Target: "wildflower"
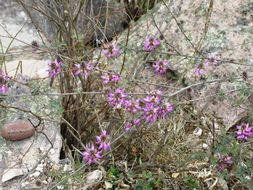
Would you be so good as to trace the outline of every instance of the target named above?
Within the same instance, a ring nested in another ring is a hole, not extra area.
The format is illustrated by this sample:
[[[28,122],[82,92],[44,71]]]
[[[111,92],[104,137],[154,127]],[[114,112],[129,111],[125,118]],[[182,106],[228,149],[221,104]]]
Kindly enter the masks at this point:
[[[166,103],[160,107],[158,114],[159,116],[160,117],[164,119],[165,119],[168,114],[173,111],[173,105],[167,102],[168,103]]]
[[[133,97],[131,100],[127,100],[124,105],[125,105],[126,110],[131,113],[135,113],[139,111],[141,108],[139,105],[139,103],[137,99],[136,101]]]
[[[158,118],[158,114],[160,109],[159,107],[156,107],[151,104],[148,104],[143,110],[144,113],[143,118],[147,121],[145,122],[151,123],[155,122]]]
[[[160,41],[157,39],[153,37],[149,37],[147,36],[144,41],[143,44],[143,50],[147,52],[150,52],[157,48],[160,44]]]
[[[236,134],[237,139],[246,139],[252,136],[253,134],[253,130],[252,125],[251,127],[249,123],[243,123],[241,124],[236,126],[237,129]]]
[[[84,62],[80,64],[74,64],[72,71],[75,76],[81,75],[82,76],[86,79],[91,71],[93,70],[93,66],[92,66],[91,62]]]
[[[102,159],[101,152],[96,149],[98,148],[95,148],[94,144],[90,144],[86,146],[86,149],[82,154],[84,161],[89,165],[94,163],[98,163],[97,162],[101,157]]]
[[[232,165],[233,164],[232,157],[227,155],[226,155],[224,156],[223,156],[218,160],[217,165],[216,167],[218,171],[224,171],[225,169],[229,169]]]
[[[120,80],[120,76],[116,74],[103,73],[103,75],[101,75],[101,77],[103,84],[113,83],[114,82],[118,82]]]
[[[134,125],[130,122],[126,122],[124,125],[124,127],[125,131],[126,131],[130,130],[133,126]]]
[[[61,66],[61,62],[60,62],[56,60],[54,61],[52,61],[48,64],[49,68],[47,71],[49,72],[49,76],[50,78],[55,77],[59,72],[60,74],[61,68],[60,68]]]
[[[143,99],[146,104],[156,104],[160,103],[161,99],[162,92],[159,90],[154,93],[156,95],[149,95],[147,96]]]
[[[107,100],[110,105],[116,107],[114,108],[119,108],[123,107],[126,101],[127,93],[124,92],[126,91],[122,90],[124,89],[118,88],[113,92],[111,92],[113,91],[109,92],[107,99]]]
[[[10,78],[1,70],[0,71],[0,93],[6,93],[8,91],[7,82]]]
[[[137,99],[136,101],[138,105],[138,106],[142,111],[146,106],[146,102],[142,99]]]
[[[110,143],[108,141],[108,135],[107,131],[103,130],[99,136],[96,136],[96,143],[99,147],[98,148],[99,150],[104,151],[110,150]]]
[[[218,66],[218,64],[219,64],[217,59],[215,55],[212,54],[208,55],[208,56],[205,60],[204,62],[208,62],[208,64],[214,66]]]
[[[193,73],[194,73],[195,78],[197,78],[197,79],[202,77],[207,74],[207,69],[208,65],[209,65],[207,60],[205,60],[204,63],[195,64]]]
[[[81,71],[80,70],[81,67],[80,64],[74,64],[72,68],[72,72],[74,76],[78,76],[79,75]]]
[[[166,73],[167,68],[165,67],[170,63],[166,60],[159,60],[161,61],[157,61],[152,64],[153,70],[154,68],[154,71],[156,74],[161,75],[165,73]]]
[[[118,56],[120,52],[119,49],[116,44],[106,44],[104,47],[103,51],[102,49],[102,54],[106,56],[108,58],[113,58]]]
[[[127,122],[125,123],[124,127],[125,131],[127,131],[131,129],[131,128],[135,126],[139,126],[141,122],[141,120],[139,119],[134,119],[133,121]]]

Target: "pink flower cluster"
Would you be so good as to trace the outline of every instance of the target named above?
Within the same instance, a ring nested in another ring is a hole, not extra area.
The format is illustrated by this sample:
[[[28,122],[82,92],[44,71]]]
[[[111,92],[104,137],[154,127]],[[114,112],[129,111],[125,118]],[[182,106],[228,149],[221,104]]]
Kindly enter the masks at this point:
[[[147,52],[151,52],[157,48],[160,44],[160,41],[156,38],[147,36],[144,41],[143,44],[143,50]]]
[[[107,132],[108,131],[103,130],[99,136],[96,136],[96,143],[99,147],[98,148],[99,150],[106,151],[110,150],[110,144],[108,140],[109,140],[108,138],[109,136]]]
[[[126,99],[128,95],[124,90],[125,89],[119,88],[118,88],[114,90],[110,90],[110,91],[107,96],[107,100],[110,106],[111,104],[111,106],[116,108],[120,108],[124,107],[126,100]]]
[[[210,63],[206,60],[205,59],[204,63],[200,63],[195,65],[194,68],[194,72],[193,70],[194,76],[196,79],[199,79],[203,77],[207,74],[208,70],[208,68],[207,68],[209,64],[207,63]]]
[[[99,136],[96,136],[96,145],[93,144],[93,143],[86,145],[85,150],[82,154],[83,158],[86,164],[90,165],[94,163],[97,163],[102,157],[103,152],[110,150],[111,146],[110,148],[109,136],[107,132],[108,131],[103,130]]]
[[[196,79],[200,79],[206,76],[210,70],[214,68],[216,66],[218,66],[218,61],[214,55],[210,54],[204,61],[205,62],[201,63],[195,64],[193,74],[195,78]]]
[[[72,73],[76,76],[80,75],[84,77],[86,79],[90,73],[93,69],[93,66],[91,62],[84,62],[80,64],[74,64],[73,68],[72,69]]]
[[[61,62],[60,62],[57,60],[53,61],[52,61],[48,64],[49,68],[47,71],[48,71],[49,75],[50,79],[51,78],[55,77],[59,72],[60,74],[61,68]]]
[[[1,70],[0,71],[0,93],[4,94],[5,93],[8,91],[7,83],[10,79],[10,77]]]
[[[82,76],[86,79],[90,73],[91,73],[93,69],[93,66],[90,60],[89,62],[85,61],[80,64],[74,64],[71,69],[71,73],[72,72],[74,76]],[[49,69],[46,71],[48,71],[50,79],[51,78],[55,77],[61,72],[61,68],[62,62],[56,60],[54,61],[50,61],[49,65],[48,63]]]
[[[93,143],[91,144],[86,145],[85,150],[82,154],[83,158],[83,160],[84,160],[86,164],[90,165],[94,163],[97,163],[99,159],[101,159],[102,158],[101,151],[100,151],[95,147]]]
[[[115,44],[108,44],[104,45],[104,50],[103,48],[102,53],[105,57],[110,58],[114,58],[118,56],[119,56],[120,52],[120,51],[117,45]]]
[[[253,135],[253,130],[252,125],[251,127],[249,123],[241,123],[241,124],[236,126],[237,131],[234,133],[236,133],[236,137],[239,141],[240,139],[245,140],[249,138]]]
[[[131,129],[132,127],[136,126],[140,126],[141,122],[141,120],[139,119],[135,119],[129,122],[126,122],[124,125],[125,132],[126,131],[127,131]]]
[[[118,82],[120,80],[120,76],[116,74],[107,73],[103,73],[101,76],[102,82],[104,84],[112,84]]]
[[[165,73],[166,73],[167,67],[167,65],[170,63],[166,60],[160,60],[155,62],[152,64],[152,68],[153,67],[155,73],[159,75],[161,75]]]
[[[125,123],[124,127],[127,131],[128,130],[134,126],[138,126],[142,123],[147,123],[151,124],[155,122],[159,119],[165,119],[168,115],[169,113],[173,111],[173,105],[167,102],[163,103],[162,100],[162,93],[161,91],[157,91],[151,95],[148,95],[142,99],[139,99],[129,98],[127,93],[122,89],[121,88],[117,88],[117,89],[113,91],[111,90],[108,94],[107,100],[109,104],[110,105],[115,108],[122,108],[124,109],[131,114],[134,114],[135,116],[139,116],[138,119],[134,119]]]
[[[233,162],[232,157],[227,155],[225,155],[221,157],[218,161],[218,162],[216,166],[217,170],[221,172],[225,170],[226,169],[230,168],[232,166]]]

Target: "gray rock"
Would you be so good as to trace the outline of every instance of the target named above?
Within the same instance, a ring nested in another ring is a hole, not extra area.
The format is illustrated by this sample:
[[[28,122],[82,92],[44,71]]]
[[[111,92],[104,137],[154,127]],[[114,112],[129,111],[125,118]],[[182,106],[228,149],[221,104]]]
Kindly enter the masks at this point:
[[[115,0],[110,1],[102,0],[92,0],[84,1],[83,6],[80,6],[82,1],[76,0],[70,1],[69,7],[66,11],[62,3],[58,4],[56,0],[39,1],[35,0],[25,0],[26,13],[31,17],[32,21],[37,27],[39,30],[43,32],[48,39],[52,41],[56,37],[57,29],[60,25],[63,26],[63,25],[68,26],[69,24],[68,17],[70,14],[75,15],[79,13],[74,22],[76,28],[79,35],[83,37],[84,42],[89,42],[95,40],[102,40],[106,38],[110,38],[114,36],[125,29],[124,24],[128,20],[126,13],[125,8],[123,3],[119,3]],[[37,11],[31,9],[31,6],[36,6],[41,7],[44,11],[50,17],[47,17]]]
[[[48,77],[48,73],[47,71],[48,65],[48,61],[35,59],[36,58],[30,59],[32,58],[28,59],[23,58],[19,60],[18,59],[20,58],[16,58],[16,60],[6,62],[6,66],[9,77],[10,76],[14,77],[16,73],[16,70],[19,74],[21,73],[21,69],[18,69],[18,72],[17,69],[20,63],[22,63],[22,75],[28,76],[32,78],[39,78]]]
[[[62,143],[60,131],[60,124],[59,115],[55,114],[55,110],[50,109],[50,101],[54,100],[54,101],[58,102],[56,98],[49,98],[45,96],[40,97],[32,96],[19,96],[17,97],[8,98],[0,103],[6,105],[15,107],[19,108],[14,110],[7,109],[0,113],[1,113],[0,117],[3,123],[19,118],[23,118],[30,119],[32,123],[36,126],[39,122],[37,118],[33,115],[27,112],[23,112],[20,110],[30,110],[35,114],[43,116],[43,120],[40,125],[36,129],[35,134],[30,138],[15,142],[5,141],[1,141],[0,158],[0,176],[2,176],[2,181],[6,181],[16,176],[11,173],[5,173],[4,171],[21,171],[24,173],[19,172],[18,175],[23,175],[24,178],[35,172],[43,173],[43,168],[47,163],[51,163],[58,164]],[[10,90],[10,94],[14,96],[18,94],[31,94],[30,89],[20,85],[13,85]],[[8,187],[16,186],[14,185],[20,183],[19,179],[12,181],[12,180],[5,184]],[[29,78],[19,77],[18,80],[24,83],[29,82]],[[48,115],[44,113],[44,109],[43,108],[46,104],[50,112]],[[1,122],[0,127],[2,127],[2,123]],[[44,160],[43,164],[40,163]]]
[[[2,183],[3,183],[12,179],[18,176],[20,176],[24,174],[24,171],[21,169],[8,169],[4,171],[2,177]]]
[[[21,6],[18,5],[15,1],[11,0],[10,1],[0,0],[0,21],[1,25],[0,30],[0,37],[1,43],[3,47],[4,52],[10,44],[10,48],[7,54],[6,54],[8,59],[9,59],[10,53],[9,55],[10,49],[27,46],[27,45],[31,44],[32,41],[36,41],[41,42],[40,38],[37,32],[26,15],[24,13]],[[24,50],[20,51],[15,51],[14,56],[24,56]],[[15,39],[11,38],[17,35]]]
[[[84,184],[85,185],[81,188],[85,190],[92,188],[93,188],[97,185],[99,184],[103,177],[103,175],[102,171],[98,170],[94,170],[96,171],[93,171],[87,174],[87,176],[85,180]]]

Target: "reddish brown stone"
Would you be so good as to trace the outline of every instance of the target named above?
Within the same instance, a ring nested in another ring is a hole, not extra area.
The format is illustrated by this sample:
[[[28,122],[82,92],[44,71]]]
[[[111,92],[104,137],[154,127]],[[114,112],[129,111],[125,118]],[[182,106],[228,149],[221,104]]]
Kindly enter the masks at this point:
[[[3,138],[7,140],[13,141],[17,141],[25,139],[32,136],[34,134],[35,130],[34,128],[29,121],[23,120],[16,120],[16,121],[5,124],[1,130],[0,133]]]

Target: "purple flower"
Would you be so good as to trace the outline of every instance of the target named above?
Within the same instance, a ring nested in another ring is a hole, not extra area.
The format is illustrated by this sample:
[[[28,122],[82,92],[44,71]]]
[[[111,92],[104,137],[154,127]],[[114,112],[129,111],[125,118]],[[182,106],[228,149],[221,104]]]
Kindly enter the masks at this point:
[[[135,113],[139,111],[141,108],[139,105],[139,101],[134,99],[133,97],[131,100],[126,100],[125,104],[124,104],[127,111],[131,113]]]
[[[143,110],[144,113],[143,118],[144,118],[146,122],[151,123],[155,122],[158,118],[158,114],[160,109],[159,107],[156,107],[151,104],[147,105],[146,106]]]
[[[160,103],[161,99],[162,92],[159,90],[157,90],[154,94],[156,95],[149,95],[147,96],[143,99],[146,104],[156,104]]]
[[[119,56],[120,51],[119,50],[118,46],[115,44],[106,44],[104,47],[103,51],[102,49],[102,54],[106,56],[108,58],[114,58],[118,56]]]
[[[10,77],[8,77],[1,69],[0,71],[0,93],[4,93],[3,94],[7,92],[8,91],[7,82],[9,79],[10,81]]]
[[[207,58],[206,58],[204,62],[208,62],[208,64],[214,66],[218,66],[219,63],[215,55],[211,54],[209,54]]]
[[[158,114],[160,118],[165,119],[168,114],[173,111],[173,105],[169,103],[166,103],[160,107]]]
[[[76,76],[80,75],[84,77],[86,79],[91,71],[93,70],[93,66],[92,66],[91,62],[84,62],[80,64],[74,64],[73,68],[72,69],[73,74]]]
[[[49,68],[47,71],[49,72],[49,76],[50,78],[55,77],[59,72],[60,74],[61,68],[60,69],[61,66],[61,62],[59,62],[56,60],[54,61],[52,61],[48,64]]]
[[[253,135],[253,130],[252,125],[251,127],[249,123],[241,123],[241,124],[236,126],[237,129],[236,134],[237,139],[247,139]]]
[[[103,84],[113,83],[114,82],[118,82],[120,80],[120,76],[116,74],[103,73],[103,75],[101,75],[101,77]]]
[[[135,126],[139,126],[141,122],[141,120],[139,119],[134,119],[133,121],[127,122],[124,124],[124,128],[126,132],[127,131],[131,129],[131,128]]]
[[[150,52],[157,48],[160,44],[160,41],[157,39],[156,38],[147,36],[144,41],[143,44],[143,50],[147,52]]]
[[[99,147],[98,149],[102,151],[106,151],[110,150],[110,143],[108,141],[108,135],[107,131],[103,130],[99,136],[96,136],[96,143]]]
[[[102,158],[101,153],[101,152],[96,149],[98,148],[95,148],[94,144],[90,144],[86,146],[85,150],[82,154],[84,161],[89,165],[95,163],[97,163],[98,160]]]
[[[142,110],[145,108],[147,103],[142,99],[137,99],[136,103],[137,102],[138,103],[138,107]]]
[[[117,88],[114,92],[112,91],[108,93],[107,100],[109,104],[110,105],[116,108],[120,108],[123,107],[126,101],[126,97],[128,96],[123,89],[119,88]]]
[[[204,63],[196,64],[195,64],[193,73],[196,79],[198,79],[202,77],[207,74],[208,68],[207,70],[208,65],[209,65],[207,60],[205,60]]]
[[[133,126],[134,126],[132,122],[126,122],[124,125],[125,132],[126,131],[130,130]]]
[[[79,64],[74,64],[72,68],[72,72],[74,76],[78,76],[80,74],[81,70],[81,65]]]
[[[116,74],[112,74],[110,80],[111,78],[111,82],[118,82],[120,80],[120,76]]]
[[[231,156],[225,155],[226,156],[222,156],[218,161],[216,166],[217,170],[221,172],[225,170],[226,169],[230,168],[231,167],[233,163],[232,158]]]
[[[160,60],[155,62],[152,64],[152,68],[153,67],[155,73],[159,75],[161,75],[165,73],[166,73],[167,68],[165,67],[170,63],[166,60]]]

